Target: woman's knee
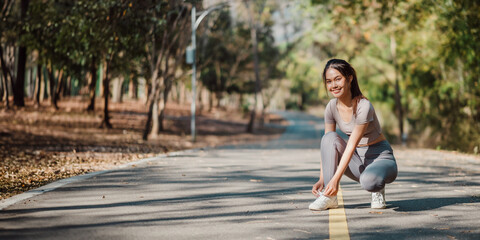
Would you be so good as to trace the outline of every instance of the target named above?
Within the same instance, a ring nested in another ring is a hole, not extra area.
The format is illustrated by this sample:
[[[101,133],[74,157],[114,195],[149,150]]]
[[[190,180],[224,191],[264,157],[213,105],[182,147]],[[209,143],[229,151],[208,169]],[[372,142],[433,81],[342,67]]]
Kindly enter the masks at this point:
[[[362,173],[360,177],[360,182],[363,188],[368,191],[372,192],[376,192],[384,188],[385,184],[392,183],[396,178],[398,173],[397,166],[396,162],[391,160],[378,160],[368,166]]]
[[[385,179],[381,176],[373,173],[367,172],[363,172],[360,177],[360,183],[363,189],[364,189],[370,192],[377,192],[384,188],[385,186]]]
[[[326,145],[331,145],[340,139],[342,139],[341,138],[337,132],[331,131],[333,132],[328,132],[323,135],[321,142],[321,147],[325,146]]]

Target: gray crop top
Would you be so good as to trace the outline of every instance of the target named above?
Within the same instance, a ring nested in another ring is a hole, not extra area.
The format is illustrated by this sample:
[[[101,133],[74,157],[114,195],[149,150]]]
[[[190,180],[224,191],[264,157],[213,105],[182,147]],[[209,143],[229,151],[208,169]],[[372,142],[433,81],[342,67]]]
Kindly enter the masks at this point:
[[[369,100],[365,99],[360,100],[357,106],[357,116],[353,115],[351,121],[347,123],[343,121],[338,111],[337,106],[337,99],[333,97],[329,102],[326,107],[325,112],[325,123],[334,124],[336,123],[340,130],[349,136],[350,136],[353,130],[355,125],[369,123],[367,128],[364,134],[359,143],[359,145],[366,144],[373,141],[379,137],[382,132],[381,128],[373,107]]]

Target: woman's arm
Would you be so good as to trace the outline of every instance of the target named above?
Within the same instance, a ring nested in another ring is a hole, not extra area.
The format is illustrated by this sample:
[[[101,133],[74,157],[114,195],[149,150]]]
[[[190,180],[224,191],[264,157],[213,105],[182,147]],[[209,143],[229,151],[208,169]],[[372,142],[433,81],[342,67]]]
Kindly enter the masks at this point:
[[[350,136],[345,150],[340,160],[340,162],[335,173],[333,177],[326,187],[324,191],[324,195],[329,196],[335,196],[338,191],[338,185],[341,178],[346,170],[356,148],[364,133],[368,126],[368,122],[364,124],[356,125],[355,126]],[[327,128],[325,131],[327,132]]]
[[[329,132],[333,132],[336,131],[336,124],[334,123],[325,123],[325,134]]]

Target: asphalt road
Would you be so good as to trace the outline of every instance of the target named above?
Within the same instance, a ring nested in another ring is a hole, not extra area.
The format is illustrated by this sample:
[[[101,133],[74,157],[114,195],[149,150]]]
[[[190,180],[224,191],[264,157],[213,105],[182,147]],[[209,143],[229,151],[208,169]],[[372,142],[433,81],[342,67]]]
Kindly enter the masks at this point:
[[[330,238],[329,211],[315,212],[308,211],[308,204],[315,199],[309,190],[318,177],[320,163],[319,144],[323,131],[323,120],[312,116],[291,112],[282,114],[292,123],[280,139],[266,143],[203,150],[187,151],[145,160],[116,169],[67,180],[60,184],[47,186],[0,203],[0,239],[326,239]],[[350,239],[480,239],[480,157],[423,149],[409,149],[394,147],[399,167],[399,175],[396,181],[386,187],[387,209],[375,210],[369,208],[370,194],[360,188],[359,184],[344,177],[341,184]]]

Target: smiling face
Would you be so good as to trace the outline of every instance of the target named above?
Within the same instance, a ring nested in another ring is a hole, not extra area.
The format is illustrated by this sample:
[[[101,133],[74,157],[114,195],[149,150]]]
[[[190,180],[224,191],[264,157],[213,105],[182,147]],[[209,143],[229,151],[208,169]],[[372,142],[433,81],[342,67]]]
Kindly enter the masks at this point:
[[[327,90],[336,98],[340,98],[349,97],[351,98],[350,87],[352,76],[350,76],[348,80],[345,76],[344,76],[337,70],[333,68],[328,68],[325,74],[325,82]]]

